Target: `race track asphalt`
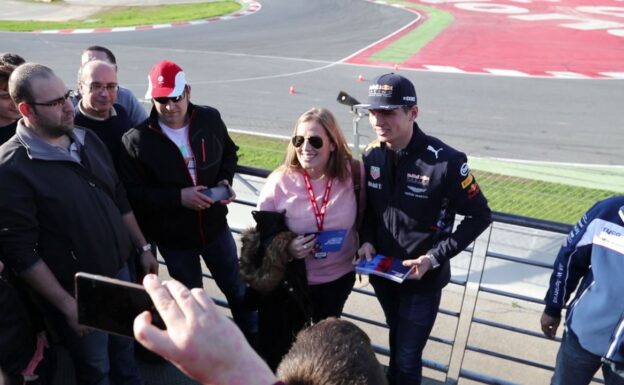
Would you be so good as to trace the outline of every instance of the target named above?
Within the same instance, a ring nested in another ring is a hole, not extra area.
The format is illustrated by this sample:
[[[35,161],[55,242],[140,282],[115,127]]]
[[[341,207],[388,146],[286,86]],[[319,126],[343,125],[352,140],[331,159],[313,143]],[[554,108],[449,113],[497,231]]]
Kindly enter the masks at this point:
[[[297,116],[311,106],[324,106],[333,110],[350,139],[351,117],[348,109],[334,101],[339,90],[344,90],[361,100],[367,95],[367,81],[357,81],[359,74],[367,80],[392,69],[340,64],[341,60],[409,23],[415,15],[397,8],[356,0],[333,1],[329,0],[262,0],[262,10],[250,16],[203,25],[144,31],[66,35],[0,33],[0,51],[15,51],[29,60],[48,64],[64,78],[70,88],[74,83],[81,50],[91,44],[106,45],[118,56],[120,83],[130,88],[140,97],[145,93],[147,71],[156,61],[166,58],[176,61],[183,67],[193,87],[192,98],[195,102],[217,106],[229,128],[258,132],[288,135]],[[419,123],[425,131],[474,156],[614,165],[622,165],[621,147],[624,142],[623,118],[621,113],[624,91],[624,80],[522,78],[400,70],[417,85],[420,109]],[[367,137],[361,138],[364,144],[374,137],[369,124],[363,120],[359,128]],[[291,85],[296,90],[294,95],[288,92]]]

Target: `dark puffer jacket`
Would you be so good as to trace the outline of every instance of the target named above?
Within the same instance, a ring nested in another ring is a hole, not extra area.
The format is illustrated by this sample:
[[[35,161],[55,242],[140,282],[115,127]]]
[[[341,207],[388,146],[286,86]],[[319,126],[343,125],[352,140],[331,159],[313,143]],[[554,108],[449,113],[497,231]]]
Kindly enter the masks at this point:
[[[248,285],[246,302],[258,310],[258,349],[260,354],[267,362],[272,370],[276,369],[283,356],[288,352],[298,332],[312,321],[312,308],[308,292],[305,265],[304,260],[292,259],[287,252],[287,245],[297,236],[288,230],[284,222],[284,215],[276,212],[262,211],[254,211],[252,214],[257,224],[256,228],[246,230],[243,234],[240,264],[242,277]]]

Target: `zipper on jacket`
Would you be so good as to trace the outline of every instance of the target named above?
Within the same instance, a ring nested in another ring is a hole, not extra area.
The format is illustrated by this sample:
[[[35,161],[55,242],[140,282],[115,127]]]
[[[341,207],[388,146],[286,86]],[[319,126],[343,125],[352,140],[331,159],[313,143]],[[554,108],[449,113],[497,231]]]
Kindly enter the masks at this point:
[[[390,198],[389,202],[391,207],[397,207],[401,199],[395,195],[400,190],[399,177],[399,170],[402,160],[398,153],[393,150],[389,150],[386,146],[386,151],[390,151],[389,153],[390,157],[386,156],[386,160],[391,157],[390,171],[391,169],[390,177],[391,183],[388,183],[388,189],[390,189],[390,194],[388,194]],[[392,233],[394,238],[398,240],[399,232],[396,222],[396,210],[390,210],[390,222],[392,226]],[[400,255],[399,250],[400,252],[400,248],[393,250],[394,255]]]
[[[189,171],[183,156],[180,150],[168,136],[164,134],[158,124],[156,124],[156,128],[153,124],[155,122],[151,119],[147,127],[157,132],[168,142],[172,144],[176,149],[176,151],[185,166],[186,174],[191,181],[193,186],[197,185],[199,181],[198,168],[197,162],[195,162],[195,181],[193,184],[193,179]],[[195,159],[195,153],[193,149],[191,138],[191,127],[196,111],[194,110],[190,112],[187,134],[187,141]],[[203,227],[203,216],[202,211],[197,211],[198,218],[199,234],[202,244],[206,244],[206,238]],[[205,147],[204,138],[201,139],[202,151],[202,156],[205,163]],[[157,117],[154,121],[158,122]]]
[[[199,232],[199,233],[202,244],[203,245],[207,244],[206,243],[206,237],[204,233],[203,226],[203,211],[198,211]]]
[[[621,317],[613,335],[611,341],[612,341],[605,356],[608,360],[614,358],[621,343],[622,335],[624,331],[624,317]]]
[[[191,134],[191,127],[195,112],[193,110],[189,117],[189,124],[187,132],[187,140],[193,156],[195,164],[195,186],[199,184],[199,172],[198,174],[199,166],[193,148]],[[203,219],[203,210],[197,212],[198,216],[198,230],[201,242],[204,246],[206,243],[206,237],[204,232]],[[205,142],[203,137],[201,143],[202,159],[205,164]],[[192,177],[188,171],[188,166],[187,171],[192,180]]]

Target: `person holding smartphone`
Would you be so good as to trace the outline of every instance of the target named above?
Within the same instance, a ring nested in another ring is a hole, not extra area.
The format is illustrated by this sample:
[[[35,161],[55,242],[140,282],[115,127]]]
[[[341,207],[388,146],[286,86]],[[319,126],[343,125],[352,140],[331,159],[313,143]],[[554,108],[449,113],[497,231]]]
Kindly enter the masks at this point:
[[[189,290],[177,281],[160,282],[156,275],[147,275],[142,283],[151,298],[158,313],[166,325],[166,330],[152,324],[153,312],[147,310],[136,317],[133,324],[134,336],[146,348],[166,358],[187,375],[204,385],[244,384],[249,385],[283,385],[287,384],[332,385],[344,384],[357,385],[387,385],[382,366],[377,359],[369,338],[364,331],[349,321],[333,318],[325,319],[299,333],[293,346],[281,362],[275,373],[245,341],[243,336],[235,326],[217,307],[207,292],[201,289]]]
[[[333,114],[325,108],[312,108],[301,115],[295,124],[284,163],[268,177],[259,197],[257,208],[261,212],[283,213],[285,226],[293,235],[277,253],[281,253],[283,258],[301,266],[304,293],[297,298],[288,293],[276,294],[285,287],[281,284],[271,293],[265,293],[259,300],[259,350],[271,368],[275,369],[281,358],[288,350],[297,331],[303,328],[306,321],[317,321],[331,316],[339,317],[355,281],[355,275],[352,260],[358,246],[358,237],[356,229],[357,204],[352,176],[351,153],[343,134]],[[325,251],[319,248],[318,242],[321,232],[347,230],[338,251]],[[310,315],[307,310],[305,302],[309,297]],[[244,248],[240,259],[248,258]],[[287,285],[294,284],[291,276]],[[273,258],[271,254],[263,258]]]
[[[149,118],[123,136],[123,146],[120,162],[120,174],[127,189],[129,198],[142,228],[150,239],[156,243],[171,276],[191,288],[204,287],[200,257],[204,260],[216,283],[227,299],[235,322],[253,343],[256,331],[256,315],[242,306],[245,288],[239,274],[236,245],[226,218],[227,205],[236,198],[231,186],[238,159],[236,152],[238,148],[230,137],[218,110],[212,107],[195,105],[191,101],[191,87],[182,68],[172,61],[163,60],[154,65],[148,76],[149,82],[146,97],[154,103]],[[225,188],[229,193],[225,199],[213,200],[206,194],[206,190],[218,186]]]

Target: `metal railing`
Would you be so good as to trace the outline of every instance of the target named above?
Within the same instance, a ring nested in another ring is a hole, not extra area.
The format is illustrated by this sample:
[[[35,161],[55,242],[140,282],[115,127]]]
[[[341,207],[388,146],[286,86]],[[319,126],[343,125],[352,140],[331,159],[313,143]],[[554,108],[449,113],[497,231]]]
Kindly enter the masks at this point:
[[[461,253],[469,256],[467,272],[463,278],[452,277],[451,286],[459,290],[460,298],[457,311],[441,307],[439,313],[452,319],[455,326],[449,338],[431,334],[430,340],[450,347],[451,352],[443,362],[425,357],[423,361],[424,366],[442,374],[446,383],[456,383],[463,379],[485,384],[500,384],[504,385],[535,384],[530,378],[522,382],[514,382],[477,370],[466,367],[466,353],[473,353],[497,360],[503,364],[508,363],[549,372],[554,370],[552,365],[485,347],[471,340],[477,326],[522,336],[522,340],[535,339],[546,340],[535,323],[528,328],[515,326],[477,315],[480,300],[483,295],[498,297],[543,306],[543,300],[511,290],[496,289],[484,283],[484,275],[488,261],[500,261],[520,266],[528,266],[549,272],[552,268],[553,254],[550,262],[537,261],[493,250],[492,240],[495,229],[498,225],[513,226],[534,231],[545,232],[562,237],[572,229],[569,225],[494,212],[492,225],[468,248]],[[243,166],[237,168],[237,180],[241,181],[252,191],[257,193],[257,189],[245,180],[244,176],[266,178],[270,171]],[[388,329],[384,321],[370,318],[363,314],[344,312],[343,317],[371,326]],[[389,347],[381,345],[374,345],[375,352],[388,357]],[[235,203],[247,206],[255,207],[256,201],[237,199]],[[364,296],[374,296],[373,292],[354,287],[353,291]],[[530,343],[526,342],[528,346],[521,346],[519,350],[531,349]],[[218,305],[227,306],[226,302],[217,300]],[[599,379],[594,378],[595,383],[604,383]],[[234,232],[239,233],[240,229],[232,228]],[[554,355],[548,360],[554,363]],[[560,337],[554,341],[559,343]]]

